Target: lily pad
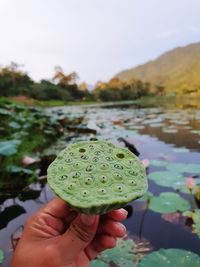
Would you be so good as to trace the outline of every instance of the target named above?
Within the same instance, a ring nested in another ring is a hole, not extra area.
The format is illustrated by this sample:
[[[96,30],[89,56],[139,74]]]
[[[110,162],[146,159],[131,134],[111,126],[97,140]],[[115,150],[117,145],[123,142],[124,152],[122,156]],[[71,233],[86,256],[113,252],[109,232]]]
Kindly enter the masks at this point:
[[[147,184],[146,173],[143,165],[138,158],[126,148],[121,148],[117,147],[111,143],[104,141],[84,141],[69,145],[65,150],[61,151],[53,163],[52,162],[48,169],[48,182],[53,191],[64,200],[73,208],[79,212],[90,214],[102,214],[114,209],[120,208],[124,206],[129,202],[142,196],[147,192]]]
[[[10,140],[8,141],[4,141],[0,142],[0,155],[6,156],[10,156],[13,155],[17,153],[17,149],[18,147],[21,143],[21,141],[19,140]]]
[[[178,153],[188,153],[189,151],[190,150],[184,147],[179,147],[181,148],[175,148],[174,147],[173,152]]]
[[[194,164],[178,163],[172,163],[168,165],[167,164],[167,168],[169,171],[173,171],[178,173],[182,173],[199,174],[200,172],[200,164]]]
[[[175,189],[175,190],[178,189],[182,188],[185,183],[185,181],[184,176],[180,174],[175,172],[163,171],[159,171],[157,172],[153,172],[148,175],[149,179],[153,180],[157,185],[167,187],[171,187]]]
[[[197,234],[200,239],[200,211],[199,209],[195,209],[192,213],[192,211],[187,211],[182,214],[187,217],[192,218],[193,222],[192,226],[193,230],[193,232]]]
[[[173,249],[161,249],[157,251],[153,252],[148,255],[145,256],[141,262],[140,261],[139,267],[156,267],[154,266],[163,267],[195,267],[200,266],[200,257],[196,254],[192,252],[180,249],[175,249],[171,248]]]
[[[0,248],[0,264],[3,262],[4,258],[4,253]]]
[[[122,239],[118,239],[117,242],[116,247],[112,249],[104,251],[98,256],[96,260],[92,261],[91,267],[109,267],[111,263],[112,263],[116,264],[113,266],[126,267],[136,267],[137,265],[138,264],[134,263],[135,256],[134,251],[134,247],[135,245],[133,240],[131,239],[126,240]]]
[[[180,211],[182,212],[190,209],[190,205],[188,201],[184,199],[177,194],[172,192],[164,192],[157,196],[153,196],[150,200],[149,208],[154,211],[160,213],[170,213],[178,211]]]
[[[150,160],[150,165],[158,167],[165,167],[168,163],[166,161],[162,160],[158,160],[154,159],[155,160]]]

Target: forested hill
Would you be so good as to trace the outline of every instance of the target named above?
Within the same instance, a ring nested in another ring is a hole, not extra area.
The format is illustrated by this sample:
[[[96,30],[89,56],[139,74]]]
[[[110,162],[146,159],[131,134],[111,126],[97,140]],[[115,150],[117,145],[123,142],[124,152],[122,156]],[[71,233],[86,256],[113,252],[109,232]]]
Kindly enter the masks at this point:
[[[114,77],[118,77],[121,81],[128,81],[132,79],[139,79],[145,82],[149,82],[154,85],[161,85],[165,86],[166,91],[187,92],[197,91],[200,90],[200,42],[198,43],[191,44],[184,47],[179,47],[172,50],[162,55],[156,59],[147,63],[121,72]]]

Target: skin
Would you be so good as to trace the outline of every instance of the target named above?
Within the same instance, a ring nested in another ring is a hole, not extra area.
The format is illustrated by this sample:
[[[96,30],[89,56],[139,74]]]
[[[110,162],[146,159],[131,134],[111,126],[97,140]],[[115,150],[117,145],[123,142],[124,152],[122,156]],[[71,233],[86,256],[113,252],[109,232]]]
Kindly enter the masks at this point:
[[[115,247],[117,237],[123,237],[126,232],[125,226],[119,222],[127,218],[127,211],[123,209],[115,210],[110,212],[105,215],[83,215],[71,210],[62,199],[55,198],[37,212],[27,221],[22,237],[19,242],[13,256],[11,267],[78,267],[89,267],[90,261],[96,257],[103,250]]]

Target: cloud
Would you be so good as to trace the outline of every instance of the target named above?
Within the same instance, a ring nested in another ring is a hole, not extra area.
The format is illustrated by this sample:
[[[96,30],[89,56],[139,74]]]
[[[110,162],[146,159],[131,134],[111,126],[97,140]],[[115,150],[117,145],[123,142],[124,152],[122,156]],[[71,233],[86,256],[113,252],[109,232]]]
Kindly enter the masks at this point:
[[[168,39],[175,35],[177,31],[173,30],[169,31],[164,31],[160,33],[159,33],[155,36],[160,39]]]

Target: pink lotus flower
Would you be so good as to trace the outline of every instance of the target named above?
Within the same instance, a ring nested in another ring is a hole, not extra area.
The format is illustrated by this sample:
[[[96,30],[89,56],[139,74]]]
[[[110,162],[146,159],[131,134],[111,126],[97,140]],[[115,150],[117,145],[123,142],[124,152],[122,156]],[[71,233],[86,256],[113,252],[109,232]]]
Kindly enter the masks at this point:
[[[24,156],[21,162],[22,164],[26,166],[34,163],[35,161],[36,163],[36,159],[32,158],[28,156]]]
[[[148,168],[150,164],[150,161],[147,159],[143,159],[142,162],[145,168]]]
[[[186,178],[186,187],[191,190],[195,187],[196,183],[195,179],[191,176],[190,176]]]

